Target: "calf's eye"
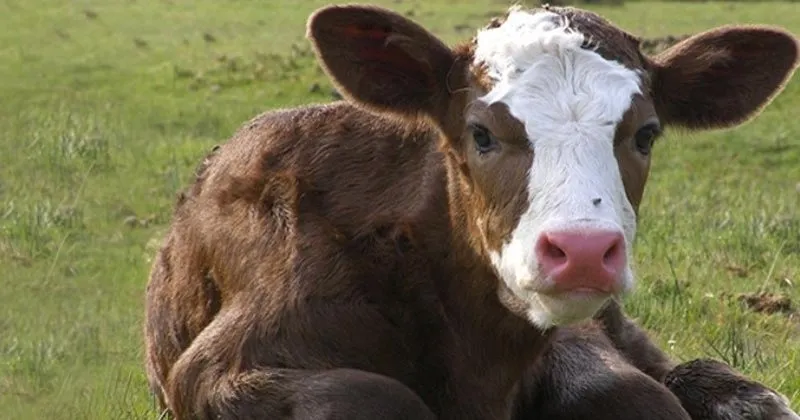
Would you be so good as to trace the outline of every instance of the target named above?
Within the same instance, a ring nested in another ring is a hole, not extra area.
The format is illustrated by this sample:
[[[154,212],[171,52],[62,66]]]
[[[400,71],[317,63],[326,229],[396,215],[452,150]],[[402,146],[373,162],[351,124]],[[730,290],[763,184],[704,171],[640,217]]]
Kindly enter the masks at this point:
[[[484,154],[496,149],[497,143],[490,131],[485,127],[474,123],[470,128],[475,144],[476,149],[479,154]]]
[[[637,151],[643,155],[646,156],[650,154],[654,142],[661,132],[661,127],[656,123],[648,123],[640,128],[634,135],[634,140]]]

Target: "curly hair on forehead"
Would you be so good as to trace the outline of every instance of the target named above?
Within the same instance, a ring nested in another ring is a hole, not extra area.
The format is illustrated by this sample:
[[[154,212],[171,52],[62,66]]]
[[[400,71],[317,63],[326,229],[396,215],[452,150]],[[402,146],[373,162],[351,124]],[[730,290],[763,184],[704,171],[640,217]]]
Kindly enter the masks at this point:
[[[564,16],[569,22],[571,28],[584,34],[587,39],[584,47],[593,49],[608,59],[620,62],[629,67],[643,67],[646,62],[640,51],[641,38],[630,33],[618,27],[608,20],[590,11],[568,7],[546,6],[542,9]]]
[[[620,62],[628,67],[635,68],[646,67],[647,61],[640,51],[641,38],[618,27],[606,19],[590,11],[567,6],[553,6],[545,4],[540,7],[526,9],[518,5],[510,7],[502,16],[493,17],[481,30],[487,30],[497,28],[503,25],[510,14],[516,11],[525,11],[532,14],[541,11],[553,13],[565,18],[570,28],[583,34],[586,38],[583,47],[594,50],[608,59]],[[477,37],[472,37],[468,43],[470,47],[474,46]]]

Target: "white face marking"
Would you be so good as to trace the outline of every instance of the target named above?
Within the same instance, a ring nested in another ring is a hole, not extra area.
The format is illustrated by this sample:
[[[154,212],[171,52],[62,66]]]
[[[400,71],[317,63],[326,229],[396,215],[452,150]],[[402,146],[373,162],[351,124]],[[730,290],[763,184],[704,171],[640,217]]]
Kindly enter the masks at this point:
[[[500,27],[479,31],[474,62],[484,64],[494,83],[493,89],[479,100],[489,103],[504,102],[511,114],[523,123],[534,152],[528,183],[529,206],[501,250],[492,254],[492,262],[499,275],[513,293],[528,304],[528,317],[533,324],[543,328],[584,319],[594,314],[606,302],[605,298],[568,299],[537,292],[552,285],[552,280],[539,274],[535,245],[541,233],[554,230],[601,229],[623,232],[628,253],[635,235],[636,217],[625,193],[614,150],[613,141],[616,127],[632,104],[633,95],[640,92],[640,75],[618,63],[607,60],[596,52],[581,47],[585,36],[568,28],[564,17],[548,11],[531,13],[513,7],[507,19]],[[624,292],[632,287],[634,277],[627,263],[622,278]],[[603,205],[595,206],[591,201],[600,197]]]

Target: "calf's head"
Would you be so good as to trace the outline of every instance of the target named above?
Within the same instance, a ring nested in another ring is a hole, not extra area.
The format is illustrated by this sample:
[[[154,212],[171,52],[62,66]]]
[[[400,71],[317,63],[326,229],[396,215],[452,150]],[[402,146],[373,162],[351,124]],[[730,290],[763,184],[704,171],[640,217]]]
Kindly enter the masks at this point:
[[[609,299],[632,288],[633,280],[629,258],[636,231],[636,215],[648,174],[653,143],[667,125],[699,130],[735,126],[752,117],[778,93],[797,66],[798,44],[794,37],[779,29],[760,26],[725,26],[694,36],[651,58],[640,52],[638,40],[593,13],[572,8],[510,9],[507,15],[479,31],[470,42],[451,49],[424,28],[395,13],[375,6],[329,6],[314,13],[308,21],[308,33],[320,62],[348,100],[371,111],[411,120],[425,119],[438,128],[449,163],[452,201],[468,214],[470,236],[500,279],[498,291],[508,306],[542,329],[591,317]]]

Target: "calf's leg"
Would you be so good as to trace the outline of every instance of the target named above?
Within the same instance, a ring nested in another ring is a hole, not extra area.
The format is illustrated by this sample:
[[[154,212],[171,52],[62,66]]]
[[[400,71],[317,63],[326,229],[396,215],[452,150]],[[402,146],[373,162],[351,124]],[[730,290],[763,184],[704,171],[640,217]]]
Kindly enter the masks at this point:
[[[364,371],[352,369],[338,369],[322,371],[303,371],[280,369],[263,369],[234,374],[222,375],[215,386],[201,394],[195,394],[194,407],[185,407],[176,419],[244,419],[309,420],[402,420],[408,419],[435,420],[435,416],[412,390],[392,378]]]
[[[756,382],[749,380],[723,363],[707,359],[697,359],[678,366],[667,375],[664,381],[667,386],[681,401],[694,420],[751,419],[792,420],[800,420],[800,417],[789,408],[788,400],[778,393]]]
[[[624,359],[598,327],[587,326],[581,329],[577,328],[561,329],[555,338],[552,347],[546,351],[541,360],[526,375],[521,384],[515,407],[513,420],[532,420],[536,419],[565,420],[591,419],[596,420],[632,420],[636,419],[669,420],[690,419],[689,415],[682,407],[678,398],[663,385],[633,366]]]
[[[300,392],[295,392],[293,400],[294,410],[292,419],[325,420],[369,419],[406,419],[435,420],[435,415],[413,391],[398,381],[388,377],[367,372],[349,369],[337,369],[309,375],[299,383]]]
[[[611,301],[605,308],[596,315],[596,328],[600,329],[617,351],[632,365],[657,381],[662,382],[668,373],[674,369],[676,365],[663,351],[654,344],[647,333],[633,321],[627,317],[620,305],[615,301]]]
[[[171,413],[177,420],[258,419],[293,420],[401,420],[408,419],[435,420],[434,414],[412,390],[397,380],[377,374],[355,369],[305,370],[263,367],[239,353],[242,341],[233,337],[245,330],[233,311],[222,310],[208,327],[203,330],[181,356],[170,371],[165,389],[165,399]]]
[[[605,345],[593,338],[600,330],[613,346],[609,351],[616,351],[625,362],[666,386],[680,401],[693,420],[725,420],[743,418],[754,420],[800,420],[800,416],[790,409],[786,398],[770,388],[744,377],[725,364],[712,360],[702,359],[676,364],[650,340],[648,334],[625,315],[621,307],[614,301],[596,316],[596,322],[579,327],[567,328],[578,335],[586,335],[587,341],[583,345],[598,346],[601,350]],[[590,370],[588,364],[595,362],[590,358],[585,358],[586,369]],[[573,350],[569,347],[555,350],[567,353]]]

